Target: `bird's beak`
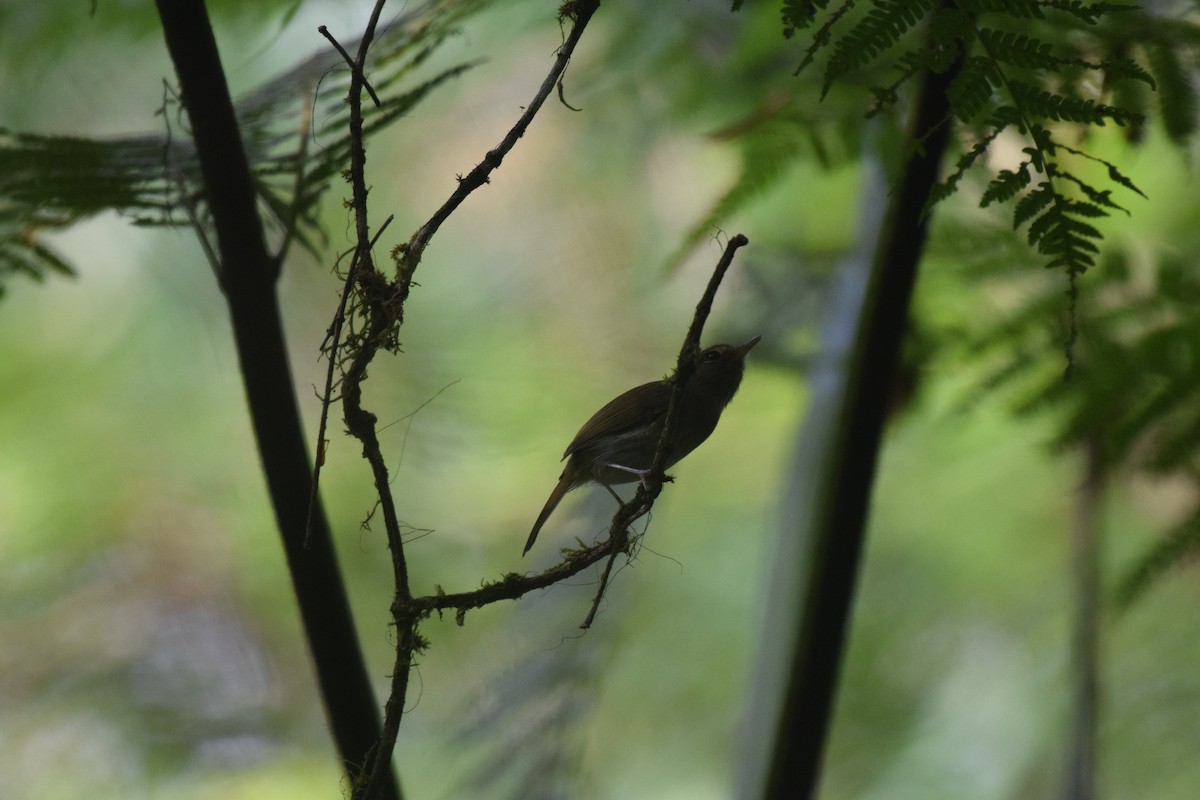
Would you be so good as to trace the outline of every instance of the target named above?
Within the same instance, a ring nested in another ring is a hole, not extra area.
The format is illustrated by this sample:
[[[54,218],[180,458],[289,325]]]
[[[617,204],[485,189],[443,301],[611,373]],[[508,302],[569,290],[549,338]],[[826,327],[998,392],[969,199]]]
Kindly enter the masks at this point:
[[[761,340],[762,336],[755,336],[739,346],[736,349],[740,357],[744,358],[753,347]]]

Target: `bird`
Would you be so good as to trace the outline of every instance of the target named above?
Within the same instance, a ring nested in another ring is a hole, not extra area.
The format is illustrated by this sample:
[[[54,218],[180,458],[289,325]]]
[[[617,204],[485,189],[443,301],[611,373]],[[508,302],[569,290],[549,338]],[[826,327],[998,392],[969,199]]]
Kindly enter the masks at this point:
[[[644,487],[661,436],[673,388],[672,380],[665,379],[639,385],[618,396],[597,411],[580,429],[564,452],[565,467],[531,530],[522,554],[530,550],[545,523],[567,492],[589,483],[601,484],[621,503],[611,486],[640,481]],[[715,344],[697,354],[694,373],[684,387],[666,451],[663,470],[673,466],[703,443],[713,432],[725,407],[729,404],[741,383],[746,355],[762,338],[756,336],[740,345]]]

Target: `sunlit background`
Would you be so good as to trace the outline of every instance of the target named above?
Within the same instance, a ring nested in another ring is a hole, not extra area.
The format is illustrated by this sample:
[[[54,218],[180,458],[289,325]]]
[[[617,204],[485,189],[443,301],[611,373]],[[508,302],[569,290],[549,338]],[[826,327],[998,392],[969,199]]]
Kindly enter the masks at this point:
[[[559,456],[581,422],[612,395],[667,373],[725,236],[748,235],[708,327],[707,342],[762,336],[741,389],[712,438],[674,471],[635,561],[619,570],[590,632],[578,630],[595,590],[596,572],[526,599],[428,623],[396,757],[407,797],[725,798],[731,795],[790,454],[807,405],[806,370],[821,354],[821,315],[839,259],[854,245],[868,180],[853,148],[789,168],[671,269],[682,240],[737,175],[739,153],[717,132],[789,84],[799,51],[781,40],[773,13],[729,14],[725,3],[605,3],[566,75],[566,107],[552,100],[490,184],[471,197],[427,250],[408,309],[403,355],[375,362],[366,400],[382,420],[401,518],[413,531],[409,554],[415,592],[468,590],[508,572],[548,567],[564,547],[602,534],[613,502],[599,489],[573,493],[523,561],[520,546],[560,471]],[[9,283],[0,311],[0,798],[331,798],[343,793],[251,436],[223,300],[191,232],[138,230],[114,215],[89,221],[52,241],[79,276]],[[1050,449],[1054,412],[1015,416],[1004,394],[981,391],[981,366],[955,347],[936,347],[921,367],[916,398],[893,417],[879,470],[868,546],[827,758],[822,798],[1035,798],[1059,794],[1069,727],[1069,535],[1083,470],[1080,452]],[[371,143],[368,166],[373,222],[394,214],[381,254],[416,228],[518,117],[561,43],[552,3],[508,3],[474,17],[439,52],[435,64],[485,58]],[[46,133],[105,135],[161,130],[162,80],[174,81],[150,5],[103,2],[8,6],[0,17],[0,126]],[[1194,798],[1200,782],[1199,572],[1174,570],[1125,613],[1104,619],[1099,774],[1105,798]],[[372,506],[369,473],[338,423],[322,486],[380,699],[391,667],[390,568],[382,530],[361,527]],[[917,299],[921,329],[932,339],[1009,308],[1015,297],[1061,282],[1012,238],[1010,278],[982,282],[955,254],[966,219],[985,226],[968,195],[943,206]],[[349,42],[366,21],[366,2],[306,2],[291,19],[219,4],[216,34],[236,93],[324,46],[317,24]],[[340,289],[331,264],[352,238],[340,186],[324,202],[329,257],[319,263],[297,251],[280,284],[299,393],[313,440],[324,364],[317,354]],[[1188,162],[1154,132],[1137,152],[1113,136],[1099,143],[1150,196],[1110,224],[1111,245],[1144,255],[1169,247],[1198,210]],[[1191,484],[1116,478],[1103,508],[1106,586],[1193,501]],[[815,98],[783,97],[805,113],[820,115]]]

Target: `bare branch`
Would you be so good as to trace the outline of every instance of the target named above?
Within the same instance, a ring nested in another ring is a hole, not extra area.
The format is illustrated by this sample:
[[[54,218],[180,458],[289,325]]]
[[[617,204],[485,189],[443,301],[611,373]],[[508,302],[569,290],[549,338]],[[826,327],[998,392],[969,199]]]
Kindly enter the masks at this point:
[[[399,261],[401,292],[406,297],[414,273],[430,240],[440,227],[462,203],[470,193],[487,183],[492,172],[500,166],[504,158],[523,135],[549,95],[559,83],[588,22],[599,6],[599,0],[579,0],[564,5],[562,13],[569,14],[573,22],[572,28],[558,52],[554,65],[532,100],[514,126],[496,147],[487,153],[482,161],[463,178],[449,198],[403,247]]]
[[[321,395],[322,399],[317,441],[317,454],[314,460],[313,476],[309,502],[308,521],[306,525],[305,548],[310,544],[308,538],[313,522],[313,516],[319,497],[319,478],[324,465],[326,453],[325,447],[329,410],[332,401],[337,363],[336,355],[339,350],[342,332],[346,319],[347,302],[352,292],[358,266],[360,250],[356,249],[349,266],[338,307],[327,335],[325,348],[329,356],[325,385]],[[390,215],[380,227],[366,249],[370,251],[394,218]]]
[[[322,25],[317,29],[331,44],[342,57],[350,68],[354,77],[361,82],[362,88],[366,90],[376,107],[381,107],[381,102],[375,91],[366,78],[361,64],[355,61],[334,37],[329,32],[326,26]],[[366,49],[360,50],[360,55],[365,55]],[[375,32],[372,27],[371,33]]]
[[[738,249],[749,242],[745,236],[737,235],[730,240],[697,307],[680,352],[677,370],[673,378],[674,390],[662,436],[648,477],[649,489],[640,487],[633,500],[621,506],[613,516],[607,537],[601,543],[579,550],[568,550],[562,562],[537,575],[509,574],[474,591],[451,594],[442,592],[397,603],[393,610],[396,620],[405,619],[414,623],[434,613],[455,609],[457,623],[462,624],[468,611],[503,600],[515,600],[532,591],[544,588],[571,577],[605,558],[609,559],[591,608],[581,628],[590,627],[604,593],[613,562],[620,553],[629,553],[629,527],[634,521],[649,512],[666,479],[662,469],[665,453],[664,443],[678,413],[677,398],[694,372],[695,353],[716,292]]]
[[[387,467],[378,444],[376,416],[362,406],[362,386],[368,367],[380,349],[396,350],[412,276],[432,235],[474,189],[480,187],[521,137],[562,74],[586,26],[599,4],[598,0],[580,0],[565,5],[562,11],[574,24],[538,94],[510,132],[459,185],[451,197],[406,245],[400,247],[399,275],[395,282],[388,282],[376,268],[371,252],[373,242],[368,224],[361,94],[367,88],[364,75],[367,54],[385,1],[378,0],[353,62],[325,29],[321,30],[351,65],[352,75],[349,96],[350,177],[357,243],[338,316],[344,320],[361,316],[363,329],[354,331],[344,344],[345,360],[340,360],[336,335],[328,357],[345,365],[342,378],[342,398],[344,418],[349,432],[361,441],[365,458],[371,467],[392,558],[395,587],[393,616],[396,627],[397,649],[389,696],[384,708],[384,724],[379,740],[367,755],[366,766],[352,787],[352,798],[376,798],[387,790],[389,768],[403,711],[412,657],[422,644],[416,626],[426,614],[413,602],[400,527],[391,493]],[[325,403],[331,402],[333,378],[327,380]],[[336,320],[330,331],[340,331],[342,322]]]

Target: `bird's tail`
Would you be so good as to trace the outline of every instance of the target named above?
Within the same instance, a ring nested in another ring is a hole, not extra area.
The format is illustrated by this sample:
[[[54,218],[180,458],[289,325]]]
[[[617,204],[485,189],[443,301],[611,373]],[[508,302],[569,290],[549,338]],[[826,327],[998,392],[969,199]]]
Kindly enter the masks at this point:
[[[571,476],[568,474],[569,470],[564,470],[557,484],[553,490],[534,524],[523,551],[523,555],[529,551],[533,545],[541,528],[565,495],[572,487]]]

